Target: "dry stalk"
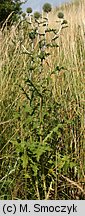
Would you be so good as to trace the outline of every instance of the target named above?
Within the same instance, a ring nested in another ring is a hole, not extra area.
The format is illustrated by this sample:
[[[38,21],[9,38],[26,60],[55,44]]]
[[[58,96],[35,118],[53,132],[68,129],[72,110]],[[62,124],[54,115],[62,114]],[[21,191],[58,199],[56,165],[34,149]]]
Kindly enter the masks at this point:
[[[74,185],[76,187],[85,195],[85,192],[81,186],[77,183],[72,180],[71,180],[67,177],[66,177],[63,175],[61,175],[63,179],[64,179],[72,185]]]
[[[49,187],[47,194],[45,198],[45,200],[48,200],[49,198],[50,192],[54,190],[52,187],[52,185],[54,181],[55,180],[52,180]]]
[[[12,15],[14,12],[13,10],[9,15],[5,21],[2,26],[1,31],[3,31],[4,27],[7,23],[9,19]]]

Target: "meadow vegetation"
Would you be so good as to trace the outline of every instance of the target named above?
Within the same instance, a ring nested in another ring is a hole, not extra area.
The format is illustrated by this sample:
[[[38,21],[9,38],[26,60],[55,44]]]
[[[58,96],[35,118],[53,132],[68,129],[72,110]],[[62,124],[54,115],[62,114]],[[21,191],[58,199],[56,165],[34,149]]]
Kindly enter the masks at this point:
[[[72,3],[66,4],[59,8],[53,9],[43,13],[43,18],[37,11],[34,16],[29,15],[32,11],[28,9],[29,17],[24,16],[19,22],[9,28],[7,27],[7,23],[3,26],[0,32],[0,102],[1,106],[0,123],[0,199],[10,200],[11,199],[15,200],[20,199],[37,200],[41,199],[52,200],[60,199],[64,200],[75,199],[85,199],[85,0],[80,0]]]

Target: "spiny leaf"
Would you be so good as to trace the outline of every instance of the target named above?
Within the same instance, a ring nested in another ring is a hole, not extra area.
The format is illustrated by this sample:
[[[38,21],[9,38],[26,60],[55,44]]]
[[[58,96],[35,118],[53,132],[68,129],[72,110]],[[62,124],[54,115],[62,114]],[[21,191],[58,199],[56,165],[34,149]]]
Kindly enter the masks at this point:
[[[23,154],[21,158],[23,164],[23,168],[26,168],[28,164],[28,156],[25,154]]]

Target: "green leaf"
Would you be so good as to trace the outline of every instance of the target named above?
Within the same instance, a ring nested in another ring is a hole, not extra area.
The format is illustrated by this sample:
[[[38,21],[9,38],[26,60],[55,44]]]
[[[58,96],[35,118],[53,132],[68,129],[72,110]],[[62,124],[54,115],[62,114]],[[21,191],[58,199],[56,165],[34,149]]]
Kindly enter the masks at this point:
[[[27,179],[30,179],[31,178],[29,174],[27,173],[26,172],[24,176],[26,180]]]
[[[14,118],[17,119],[20,117],[20,113],[16,112],[14,114]]]
[[[72,168],[76,166],[77,165],[73,162],[70,162],[69,166],[70,164],[70,168]]]
[[[44,142],[46,142],[48,139],[49,137],[49,139],[52,138],[53,133],[55,132],[57,134],[58,138],[61,137],[61,133],[59,131],[60,128],[63,128],[63,125],[62,124],[58,124],[46,137],[43,141]]]
[[[25,153],[24,155],[22,155],[21,159],[23,164],[23,168],[26,168],[28,164],[28,157]]]
[[[34,176],[37,176],[38,166],[36,163],[32,163],[34,164],[31,164],[31,167],[34,173]]]

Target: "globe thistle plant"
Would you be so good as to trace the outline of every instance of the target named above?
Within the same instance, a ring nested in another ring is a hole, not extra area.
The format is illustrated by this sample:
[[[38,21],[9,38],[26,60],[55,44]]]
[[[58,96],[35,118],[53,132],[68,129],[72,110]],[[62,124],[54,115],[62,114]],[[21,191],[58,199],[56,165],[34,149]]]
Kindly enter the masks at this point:
[[[32,8],[30,7],[28,7],[26,11],[28,15],[30,18],[30,24],[31,22],[31,18]]]
[[[27,13],[22,13],[23,20],[24,18],[25,20],[26,14]]]
[[[65,18],[64,17],[64,14],[61,12],[58,13],[58,18],[61,19]]]
[[[32,12],[32,8],[30,7],[28,7],[26,11],[28,15],[29,16]]]
[[[46,2],[43,6],[43,10],[46,14],[47,12],[47,20],[48,18],[48,13],[51,12],[52,8],[51,4],[47,3]]]
[[[52,9],[51,4],[47,3],[46,2],[43,6],[43,11],[47,13],[49,13]]]
[[[34,16],[35,20],[38,20],[41,16],[41,15],[37,10],[35,13],[34,11]]]

